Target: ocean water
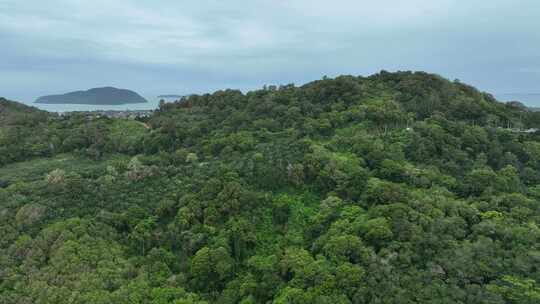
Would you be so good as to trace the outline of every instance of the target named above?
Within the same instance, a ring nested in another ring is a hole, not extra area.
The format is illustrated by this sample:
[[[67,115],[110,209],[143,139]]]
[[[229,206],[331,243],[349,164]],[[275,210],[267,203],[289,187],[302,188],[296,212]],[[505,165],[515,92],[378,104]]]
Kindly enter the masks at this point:
[[[153,110],[157,109],[159,105],[159,101],[162,99],[166,102],[173,102],[177,99],[173,98],[158,98],[157,96],[144,96],[148,102],[146,103],[129,104],[119,105],[96,105],[74,104],[42,104],[30,102],[29,103],[28,98],[20,102],[27,104],[43,110],[51,112],[60,112],[83,111],[111,110],[117,111],[134,110]]]
[[[156,96],[143,96],[149,101],[146,103],[136,104],[114,105],[107,106],[101,105],[98,106],[94,105],[70,104],[39,104],[33,103],[34,98],[29,98],[13,99],[46,111],[53,112],[85,111],[104,110],[116,110],[120,111],[127,110],[153,110],[158,108],[160,99]],[[530,107],[540,107],[540,93],[508,93],[504,94],[495,94],[495,96],[500,102],[518,101]],[[176,98],[162,98],[167,102],[174,102]]]

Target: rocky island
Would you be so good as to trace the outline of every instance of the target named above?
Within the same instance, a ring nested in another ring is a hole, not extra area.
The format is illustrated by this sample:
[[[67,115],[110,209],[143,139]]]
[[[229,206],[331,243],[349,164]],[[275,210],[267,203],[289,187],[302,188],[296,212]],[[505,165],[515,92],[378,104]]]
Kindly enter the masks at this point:
[[[84,91],[77,91],[64,94],[43,96],[38,98],[34,103],[49,104],[78,104],[101,105],[117,105],[141,103],[146,103],[147,100],[135,92],[130,90],[111,87],[104,87],[100,88],[95,88]]]

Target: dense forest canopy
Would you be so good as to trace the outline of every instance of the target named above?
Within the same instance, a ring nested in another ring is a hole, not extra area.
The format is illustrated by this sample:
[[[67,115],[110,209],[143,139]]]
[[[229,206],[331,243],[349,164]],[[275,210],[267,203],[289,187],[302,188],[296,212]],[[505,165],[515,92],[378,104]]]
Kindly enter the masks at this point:
[[[502,103],[468,85],[423,72],[383,72],[367,77],[344,76],[324,79],[303,85],[270,86],[245,94],[235,89],[185,97],[174,103],[165,103],[145,122],[105,118],[93,119],[80,115],[61,117],[1,99],[0,109],[0,303],[370,303],[540,303],[540,134],[525,129],[540,127],[540,114],[515,105]]]

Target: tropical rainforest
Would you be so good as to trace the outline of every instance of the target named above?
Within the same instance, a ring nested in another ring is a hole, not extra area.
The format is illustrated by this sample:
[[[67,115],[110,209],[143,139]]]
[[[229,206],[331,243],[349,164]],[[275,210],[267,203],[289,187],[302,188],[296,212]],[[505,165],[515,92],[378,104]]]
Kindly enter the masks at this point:
[[[139,121],[79,115],[60,116],[0,98],[0,303],[148,303],[153,304],[224,303],[318,303],[322,304],[399,303],[540,303],[540,134],[526,129],[540,127],[540,114],[512,104],[506,104],[466,84],[423,72],[382,72],[368,77],[344,76],[323,79],[303,85],[269,86],[245,93],[234,89],[185,97],[173,103],[162,103],[151,117]]]

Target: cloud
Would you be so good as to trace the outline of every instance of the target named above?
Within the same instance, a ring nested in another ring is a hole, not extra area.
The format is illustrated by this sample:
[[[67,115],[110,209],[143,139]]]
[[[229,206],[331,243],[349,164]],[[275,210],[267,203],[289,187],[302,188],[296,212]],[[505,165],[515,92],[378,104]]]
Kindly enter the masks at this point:
[[[346,0],[324,1],[320,0],[188,1],[97,0],[93,1],[73,0],[28,1],[0,0],[0,38],[4,46],[0,51],[0,79],[9,79],[10,74],[29,76],[12,78],[9,93],[15,95],[32,90],[42,82],[41,73],[49,73],[46,85],[51,91],[67,90],[73,87],[86,87],[99,82],[116,82],[126,87],[146,85],[158,90],[175,91],[175,86],[188,90],[212,89],[219,85],[229,85],[241,88],[253,88],[268,82],[300,82],[344,73],[365,74],[382,69],[422,69],[471,82],[487,90],[531,89],[538,75],[525,78],[520,70],[538,65],[540,60],[536,55],[539,47],[540,5],[536,0],[459,1],[455,0],[390,0],[370,1]],[[492,70],[505,71],[501,76]],[[161,85],[149,85],[152,81]]]

